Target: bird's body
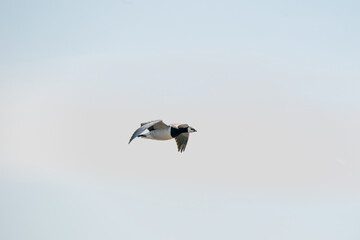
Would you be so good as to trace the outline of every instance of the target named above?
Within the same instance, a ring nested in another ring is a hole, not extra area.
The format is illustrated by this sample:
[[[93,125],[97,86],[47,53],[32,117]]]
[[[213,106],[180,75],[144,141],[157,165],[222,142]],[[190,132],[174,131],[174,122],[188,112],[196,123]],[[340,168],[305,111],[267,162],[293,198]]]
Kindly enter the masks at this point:
[[[141,137],[156,140],[169,140],[173,138],[171,135],[171,127],[167,127],[169,128],[164,128],[150,131],[147,133],[143,135],[138,135]]]
[[[159,140],[169,140],[175,138],[178,147],[178,151],[182,152],[184,151],[189,137],[189,133],[197,131],[186,124],[175,125],[175,124],[171,125],[167,125],[161,120],[156,120],[148,122],[141,123],[141,127],[136,130],[130,139],[129,143],[137,137],[140,137],[148,139]],[[146,134],[141,134],[145,129],[149,130]]]

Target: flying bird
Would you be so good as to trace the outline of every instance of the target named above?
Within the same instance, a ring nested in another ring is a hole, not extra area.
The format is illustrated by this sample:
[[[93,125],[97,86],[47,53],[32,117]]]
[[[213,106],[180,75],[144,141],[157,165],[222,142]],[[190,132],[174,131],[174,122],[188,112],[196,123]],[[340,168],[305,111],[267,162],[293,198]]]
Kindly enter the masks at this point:
[[[178,124],[180,125],[173,124],[169,125],[165,124],[162,120],[156,120],[148,122],[141,123],[141,127],[136,130],[133,134],[129,141],[130,145],[131,141],[137,137],[156,140],[168,140],[174,138],[177,144],[178,150],[179,152],[183,152],[186,147],[190,133],[197,132],[194,128],[191,127],[187,124]],[[149,130],[145,134],[141,134],[147,129]]]

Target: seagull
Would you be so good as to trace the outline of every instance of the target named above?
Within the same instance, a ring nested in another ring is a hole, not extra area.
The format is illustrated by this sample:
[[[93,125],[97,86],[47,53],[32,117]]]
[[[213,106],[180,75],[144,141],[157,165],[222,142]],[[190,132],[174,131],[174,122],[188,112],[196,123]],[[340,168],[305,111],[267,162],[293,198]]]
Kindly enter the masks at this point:
[[[130,145],[131,141],[137,137],[156,140],[168,140],[174,138],[177,144],[178,150],[179,152],[183,152],[185,150],[189,137],[189,133],[198,132],[187,124],[173,124],[169,125],[165,124],[162,120],[155,120],[153,121],[141,123],[141,126],[133,134],[129,141]],[[141,134],[147,129],[148,129],[148,132],[144,134]]]

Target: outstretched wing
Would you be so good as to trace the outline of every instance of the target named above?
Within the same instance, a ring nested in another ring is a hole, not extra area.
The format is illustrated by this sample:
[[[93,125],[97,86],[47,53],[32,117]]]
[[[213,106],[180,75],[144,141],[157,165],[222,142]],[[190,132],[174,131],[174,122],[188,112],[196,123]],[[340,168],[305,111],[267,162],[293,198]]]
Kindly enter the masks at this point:
[[[178,148],[178,151],[181,152],[185,151],[186,146],[188,141],[189,135],[189,133],[182,133],[175,138]]]
[[[153,121],[142,123],[141,122],[141,126],[143,126],[149,123],[154,122],[158,122],[156,123],[147,129],[150,131],[156,129],[166,128],[169,126],[162,122],[164,121],[161,120],[155,120]]]
[[[156,129],[166,127],[168,126],[161,121],[163,120],[154,120],[156,121],[145,122],[147,123],[142,123],[140,128],[137,129],[133,134],[129,141],[129,145],[130,144],[132,140],[138,136],[144,131],[147,129],[151,130],[149,129],[153,128]]]

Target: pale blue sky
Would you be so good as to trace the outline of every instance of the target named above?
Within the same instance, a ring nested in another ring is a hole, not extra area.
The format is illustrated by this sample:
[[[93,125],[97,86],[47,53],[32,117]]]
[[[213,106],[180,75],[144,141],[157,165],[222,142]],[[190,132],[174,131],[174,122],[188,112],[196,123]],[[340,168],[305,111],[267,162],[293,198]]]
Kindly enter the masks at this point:
[[[0,59],[3,79],[22,81],[16,74],[29,74],[26,70],[40,72],[65,72],[71,64],[74,70],[61,76],[62,81],[73,83],[73,79],[69,75],[73,75],[80,70],[86,71],[90,68],[101,72],[102,78],[94,77],[93,81],[100,84],[107,83],[111,86],[116,82],[133,94],[141,84],[148,89],[149,85],[160,84],[176,84],[180,81],[184,84],[192,84],[193,88],[187,90],[192,102],[198,100],[199,89],[207,93],[206,97],[210,99],[214,91],[219,89],[218,82],[224,82],[235,88],[224,90],[225,95],[236,94],[231,91],[244,89],[243,85],[255,82],[278,86],[296,98],[330,106],[351,107],[360,105],[360,99],[354,90],[359,88],[358,69],[360,51],[359,46],[360,38],[358,9],[360,4],[356,1],[273,1],[269,2],[211,1],[124,1],[88,2],[74,1],[32,1],[6,1],[1,3],[1,55]],[[35,75],[36,81],[58,81],[45,75],[44,79]],[[126,81],[134,75],[133,70],[140,75],[133,81]],[[166,88],[166,92],[174,93],[172,89]],[[90,79],[77,79],[88,82]]]
[[[1,1],[0,7],[0,207],[1,239],[259,239],[333,239],[356,240],[360,238],[360,163],[360,127],[360,67],[360,2],[354,1],[124,1]],[[162,118],[167,123],[187,122],[199,131],[191,135],[186,153],[178,154],[174,141],[157,142],[138,139],[128,146],[128,139],[141,122]]]

